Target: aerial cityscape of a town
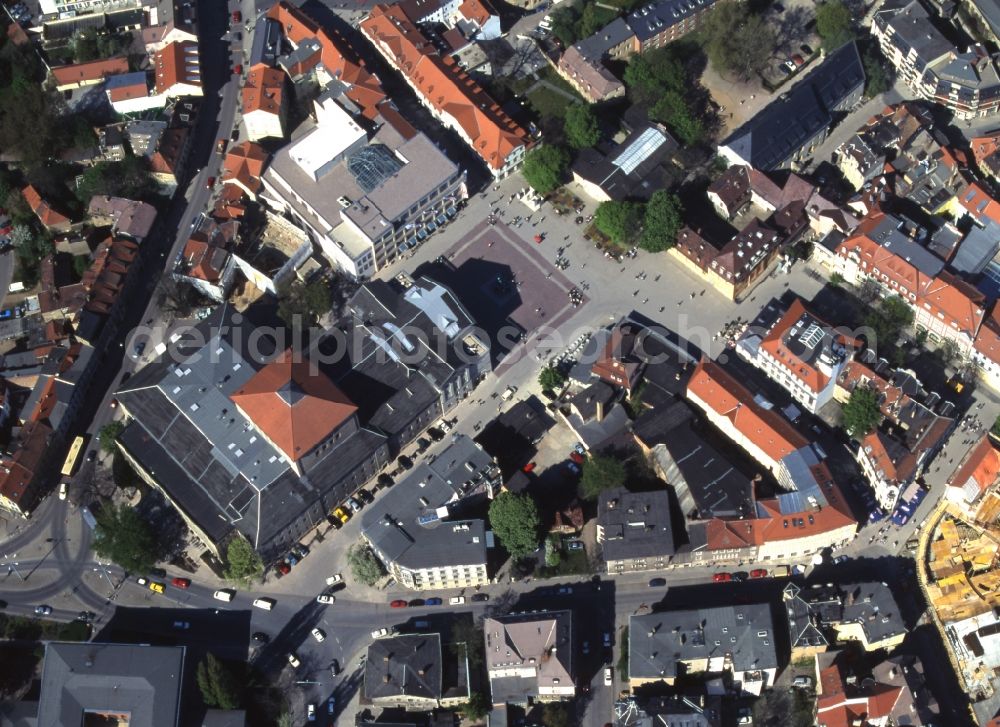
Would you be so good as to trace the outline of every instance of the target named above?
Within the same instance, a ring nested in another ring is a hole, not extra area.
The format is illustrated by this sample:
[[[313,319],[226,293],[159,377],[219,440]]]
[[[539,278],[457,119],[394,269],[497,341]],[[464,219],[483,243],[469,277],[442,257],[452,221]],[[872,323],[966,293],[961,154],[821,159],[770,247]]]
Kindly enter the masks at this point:
[[[1000,727],[1000,0],[0,0],[0,727]]]

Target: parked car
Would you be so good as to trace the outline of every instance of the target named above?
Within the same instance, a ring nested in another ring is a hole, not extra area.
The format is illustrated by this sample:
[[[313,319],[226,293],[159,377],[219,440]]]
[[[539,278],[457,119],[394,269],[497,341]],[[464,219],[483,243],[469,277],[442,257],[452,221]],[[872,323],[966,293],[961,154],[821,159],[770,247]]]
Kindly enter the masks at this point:
[[[346,501],[346,505],[350,508],[352,512],[356,514],[361,510],[362,506],[358,500],[352,497]]]
[[[89,462],[93,462],[96,458],[96,450],[90,450],[87,455],[86,460],[89,464]]]
[[[233,600],[235,593],[232,589],[221,589],[216,591],[212,594],[214,599],[226,602],[230,602]]]
[[[604,632],[603,637],[603,644],[606,648],[611,646],[611,639],[610,632]]]
[[[449,605],[461,605],[465,603],[465,598],[461,596],[457,596],[449,599]]]
[[[789,72],[793,72],[796,70],[796,66],[794,62],[790,59],[784,61],[783,66],[788,69]]]
[[[779,65],[778,70],[785,75],[790,75],[794,69],[789,67],[788,63],[783,63]]]
[[[178,588],[185,589],[189,588],[191,584],[191,580],[186,578],[180,577],[176,577],[171,580],[172,585]]]
[[[436,606],[442,604],[442,599],[437,597],[433,597],[425,600],[425,604],[423,605],[430,606]]]
[[[310,702],[307,706],[307,720],[311,722],[316,721],[316,705]]]
[[[570,452],[569,456],[572,462],[581,465],[585,462],[585,456],[574,450]]]
[[[805,62],[801,55],[797,54],[793,54],[790,60],[794,63],[796,67],[804,66]]]
[[[613,681],[613,676],[611,667],[606,667],[604,670],[604,682],[605,686],[611,686]]]
[[[389,630],[383,626],[382,628],[376,629],[371,632],[371,638],[375,639],[389,635]]]
[[[155,581],[151,581],[148,585],[149,589],[154,592],[158,594],[163,594],[165,591],[165,584],[160,582]]]
[[[180,630],[188,630],[190,627],[190,623],[186,621],[173,621],[173,628]]]
[[[37,615],[48,615],[52,613],[52,608],[47,605],[40,605],[35,607],[34,612]]]
[[[294,653],[289,653],[287,656],[287,660],[290,665],[294,668],[298,668],[301,663],[300,661]]]
[[[745,581],[749,578],[749,574],[745,571],[738,571],[731,574],[731,579],[735,582],[741,582]]]
[[[804,675],[795,677],[792,682],[792,686],[798,688],[810,688],[812,685],[812,678]]]
[[[276,602],[273,598],[262,597],[253,599],[252,606],[268,611],[272,610]]]
[[[238,10],[233,11],[231,16],[234,23],[240,23],[242,20],[242,13]]]
[[[67,483],[63,482],[59,486],[58,499],[64,501],[67,497],[67,492],[68,488]]]
[[[714,573],[713,576],[713,582],[728,582],[732,580],[731,574],[727,573]]]
[[[216,177],[214,176],[209,176],[206,182],[206,189],[212,189],[215,185],[216,181]]]
[[[407,608],[407,602],[402,599],[396,599],[391,602],[390,605],[391,608]]]
[[[300,559],[304,559],[310,552],[307,546],[301,544],[297,544],[294,546],[292,546],[291,551],[297,555]]]
[[[330,663],[330,667],[331,675],[335,677],[340,672],[340,668],[339,663],[337,659],[333,659]]]
[[[572,586],[562,586],[558,588],[557,593],[559,595],[572,595]]]
[[[847,555],[841,555],[836,557],[831,561],[835,564],[838,564],[846,562],[850,559]]]
[[[146,586],[149,582],[147,578],[141,576],[136,578],[137,585],[138,584],[142,586]]]
[[[329,605],[335,603],[335,597],[331,595],[327,594],[320,594],[315,598],[318,603]]]
[[[582,541],[577,540],[573,540],[568,543],[568,550],[573,551],[578,551],[584,549],[584,545]]]
[[[813,54],[813,50],[810,46],[806,44],[802,44],[800,47],[800,51],[809,57]]]
[[[334,715],[336,707],[336,699],[332,696],[328,698],[327,707],[327,712],[330,716]]]
[[[318,628],[313,628],[310,633],[313,637],[318,643],[322,643],[326,637],[324,632]]]
[[[666,586],[666,579],[662,578],[654,578],[649,581],[648,586],[651,587],[662,587]]]
[[[241,75],[243,70],[241,64],[235,64],[232,70],[234,75]]]
[[[476,602],[485,602],[489,601],[489,595],[484,593],[476,593],[471,596],[471,601]]]
[[[281,575],[285,575],[289,573],[291,569],[290,565],[285,562],[280,562],[277,566],[276,571]]]
[[[226,146],[228,140],[224,138],[220,138],[217,142],[217,147],[216,145],[217,152],[221,154],[225,152]]]
[[[753,569],[750,573],[750,578],[765,578],[768,574],[768,570],[759,568],[757,569]]]
[[[580,466],[571,461],[567,463],[567,467],[570,471],[572,473],[578,476],[581,472]]]
[[[350,518],[349,513],[342,507],[337,507],[333,512],[334,516],[343,524],[346,524]]]
[[[338,573],[330,576],[326,580],[326,586],[332,586],[341,583],[343,580],[342,575]]]
[[[368,490],[364,489],[360,489],[354,494],[362,503],[367,504],[371,504],[374,500],[374,496]]]
[[[257,643],[266,644],[270,642],[270,637],[266,633],[260,632],[255,632],[252,636],[253,641]]]
[[[412,607],[421,607],[426,605],[425,599],[416,598],[408,601],[407,606]]]

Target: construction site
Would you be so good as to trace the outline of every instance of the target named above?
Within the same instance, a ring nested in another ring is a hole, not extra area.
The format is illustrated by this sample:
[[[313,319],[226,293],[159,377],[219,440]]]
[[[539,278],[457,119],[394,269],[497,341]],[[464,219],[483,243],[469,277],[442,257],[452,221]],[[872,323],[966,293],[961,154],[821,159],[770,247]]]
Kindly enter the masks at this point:
[[[926,535],[926,564],[922,576],[932,619],[942,632],[956,670],[968,693],[979,723],[985,725],[1000,708],[1000,571],[998,559],[1000,500],[993,491],[987,491],[974,508],[964,508],[943,501],[937,522]]]

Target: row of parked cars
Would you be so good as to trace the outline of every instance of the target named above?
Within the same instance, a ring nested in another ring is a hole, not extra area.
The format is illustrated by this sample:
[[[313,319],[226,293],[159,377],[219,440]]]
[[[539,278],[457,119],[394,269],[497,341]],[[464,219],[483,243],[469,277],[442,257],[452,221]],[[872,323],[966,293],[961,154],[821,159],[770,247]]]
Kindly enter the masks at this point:
[[[758,579],[768,577],[768,570],[761,568],[750,570],[749,573],[745,571],[739,571],[731,573],[723,572],[713,574],[713,582],[742,582],[751,579]]]
[[[425,599],[418,598],[409,600],[398,599],[390,601],[390,608],[422,607],[427,606],[438,606],[443,604],[442,598],[432,597]],[[489,596],[484,593],[476,593],[469,598],[473,602],[485,602],[489,600]],[[456,596],[449,599],[449,605],[463,605],[466,601],[464,596]]]

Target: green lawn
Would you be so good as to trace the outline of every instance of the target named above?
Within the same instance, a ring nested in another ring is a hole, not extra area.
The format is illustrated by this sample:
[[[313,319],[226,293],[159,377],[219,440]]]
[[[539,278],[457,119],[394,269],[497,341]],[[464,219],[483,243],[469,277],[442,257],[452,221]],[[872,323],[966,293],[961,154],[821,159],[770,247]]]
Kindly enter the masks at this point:
[[[528,101],[535,112],[541,117],[560,118],[564,118],[566,108],[569,104],[568,100],[560,94],[555,93],[550,89],[543,86],[539,86],[532,90],[527,96]]]
[[[558,565],[553,567],[544,566],[539,569],[539,576],[545,578],[551,578],[574,575],[584,575],[594,572],[585,550],[570,551],[560,550],[561,559]]]

